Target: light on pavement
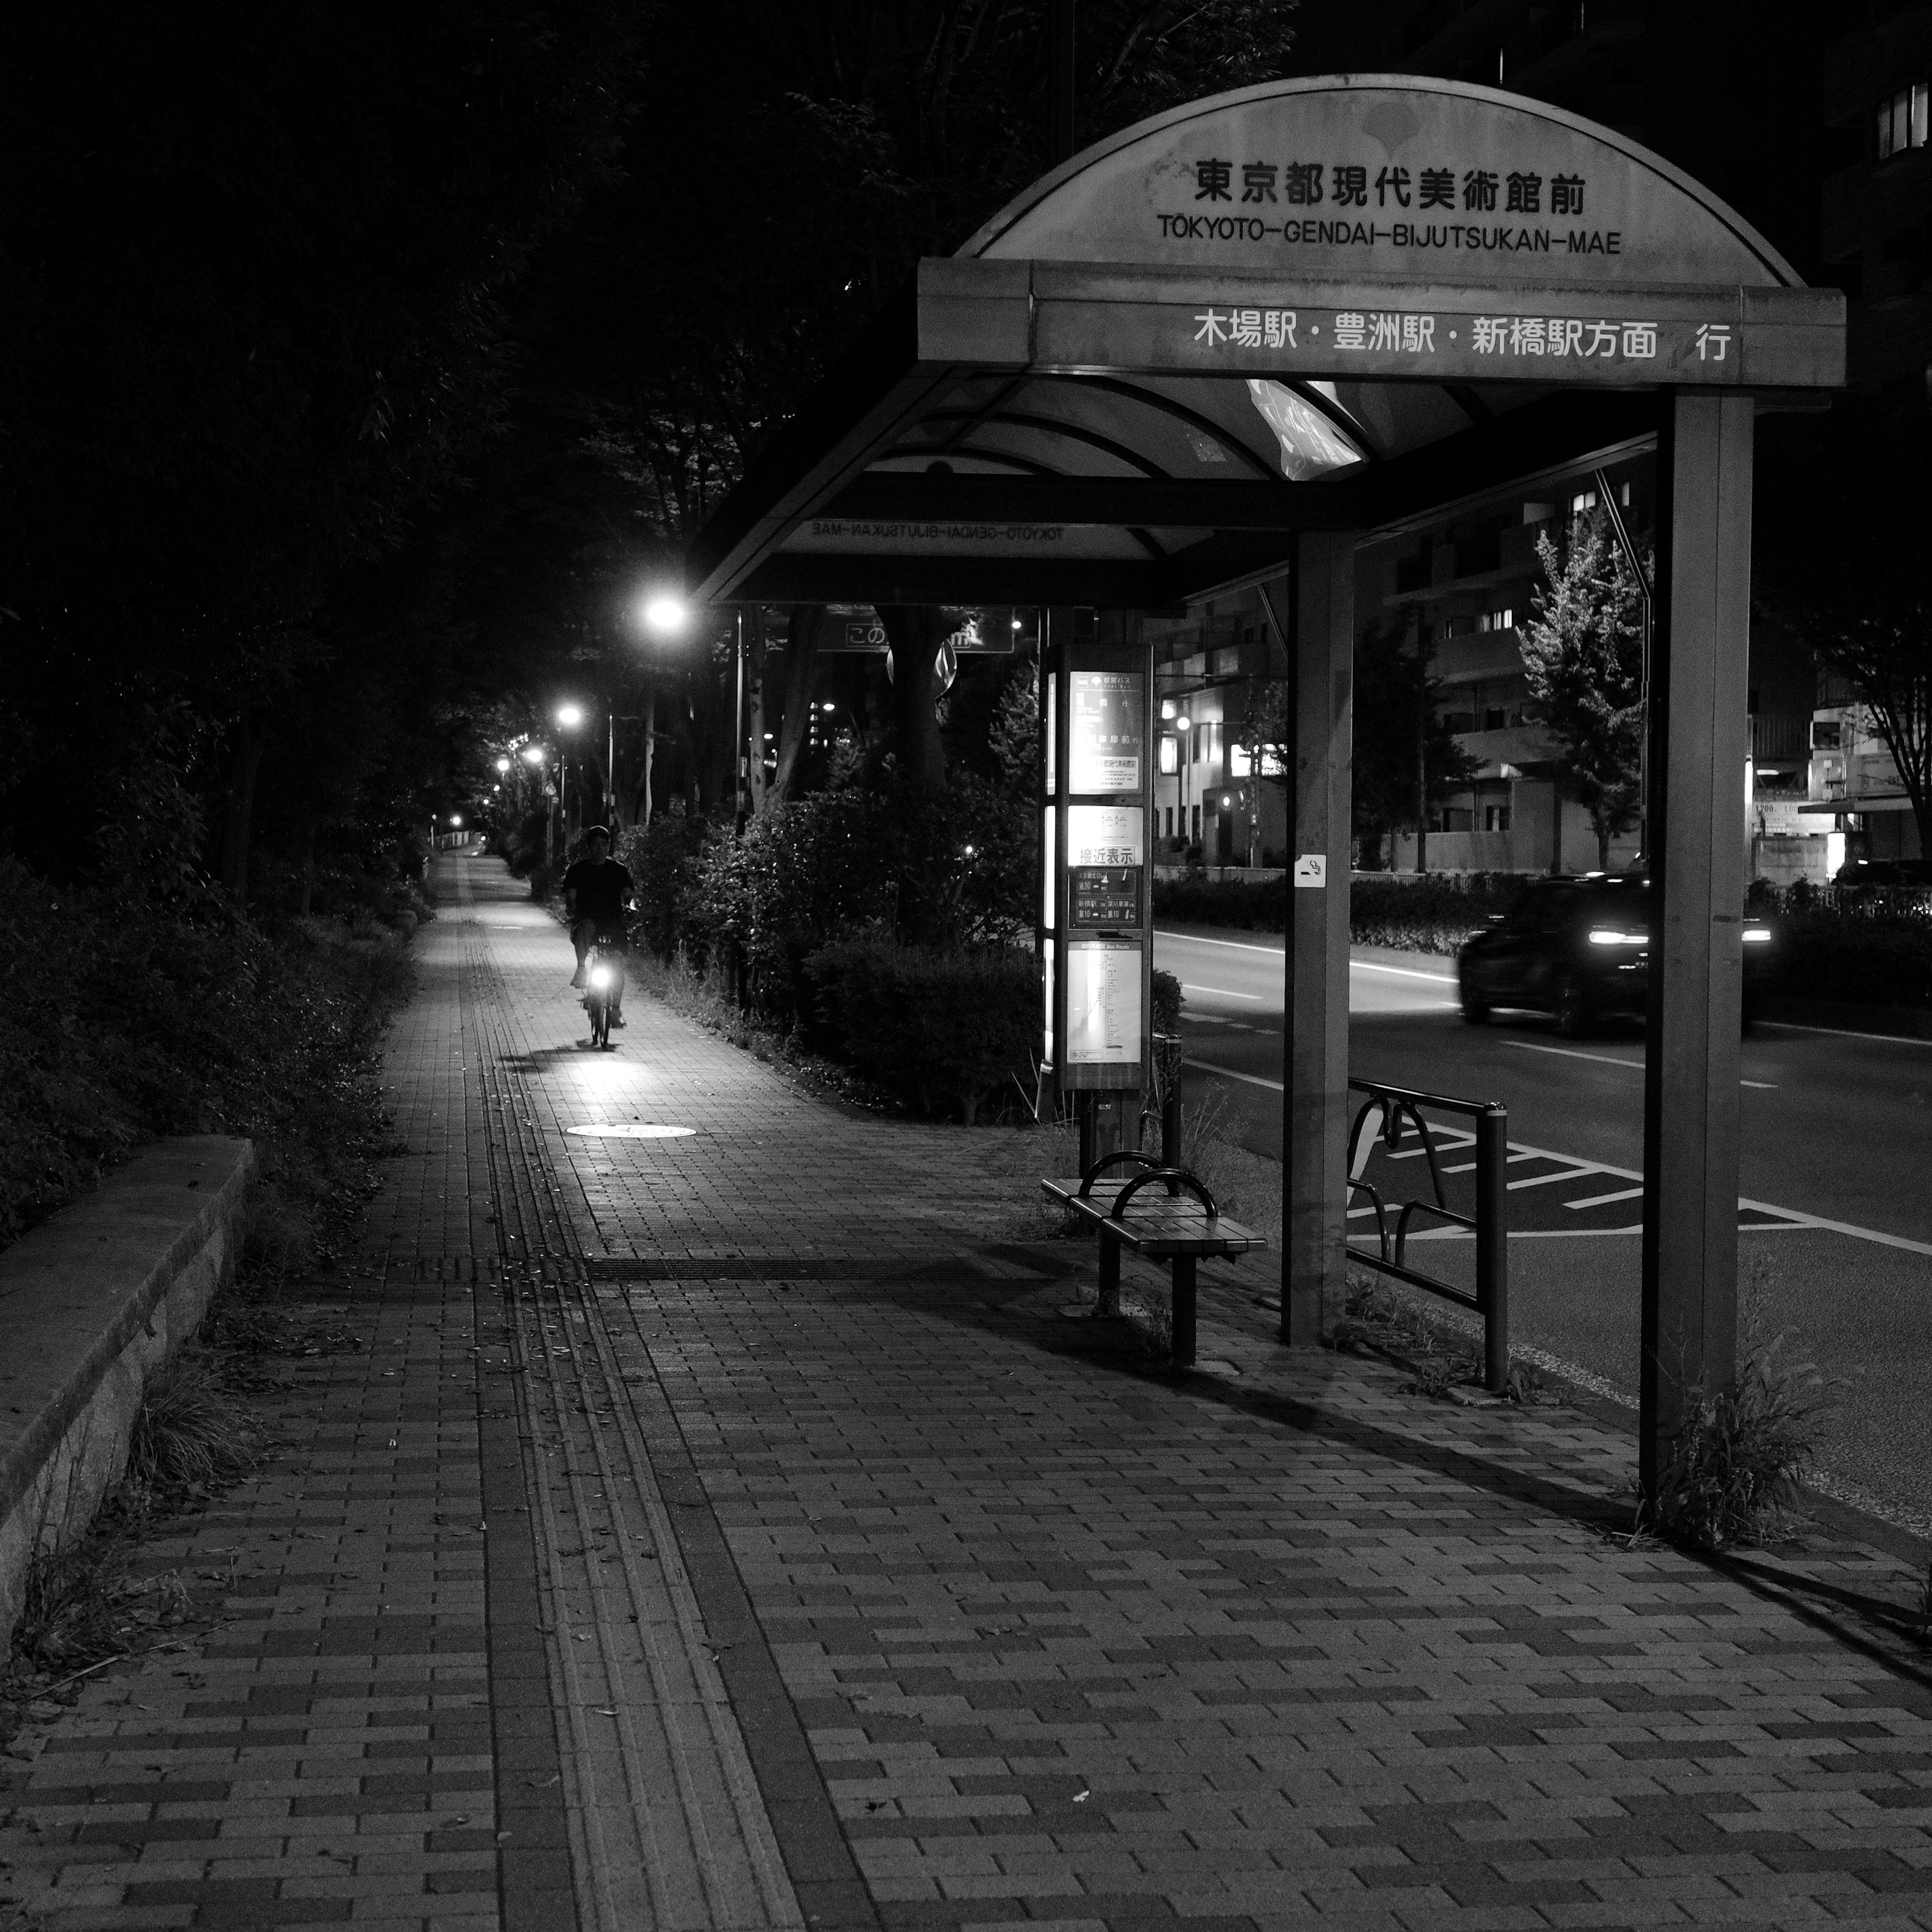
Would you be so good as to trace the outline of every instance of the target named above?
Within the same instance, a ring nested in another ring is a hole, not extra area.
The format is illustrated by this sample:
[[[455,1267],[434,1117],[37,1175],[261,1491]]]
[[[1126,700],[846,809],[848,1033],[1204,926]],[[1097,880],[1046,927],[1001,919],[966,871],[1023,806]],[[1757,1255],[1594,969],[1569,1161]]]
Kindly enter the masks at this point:
[[[572,1125],[568,1132],[585,1137],[642,1139],[658,1139],[692,1137],[697,1131],[688,1126],[637,1123],[590,1123]]]

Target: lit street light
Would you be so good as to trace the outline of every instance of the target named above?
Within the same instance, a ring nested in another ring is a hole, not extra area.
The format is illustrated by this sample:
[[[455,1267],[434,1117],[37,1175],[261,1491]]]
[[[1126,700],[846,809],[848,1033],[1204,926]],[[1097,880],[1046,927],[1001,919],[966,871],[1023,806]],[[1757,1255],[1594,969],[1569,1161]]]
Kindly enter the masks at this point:
[[[649,596],[642,606],[641,616],[646,628],[660,635],[672,636],[683,630],[690,616],[689,608],[681,597],[670,592],[658,592]]]
[[[495,768],[500,774],[507,776],[511,769],[511,761],[508,757],[500,757],[495,760]]]

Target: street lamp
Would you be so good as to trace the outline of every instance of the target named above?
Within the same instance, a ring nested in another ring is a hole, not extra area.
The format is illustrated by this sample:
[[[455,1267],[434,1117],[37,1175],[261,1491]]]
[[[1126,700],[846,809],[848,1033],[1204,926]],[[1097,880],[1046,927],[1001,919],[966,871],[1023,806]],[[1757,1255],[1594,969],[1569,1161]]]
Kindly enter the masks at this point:
[[[511,769],[511,760],[506,756],[498,758],[495,761],[495,768],[501,776],[507,776]]]
[[[568,764],[561,746],[559,751],[559,810],[567,853],[569,841],[567,780]],[[563,731],[573,731],[582,724],[584,715],[581,707],[572,701],[560,705],[555,713],[556,722]],[[580,800],[580,821],[583,814]]]
[[[689,620],[691,610],[682,598],[670,592],[660,592],[648,596],[641,606],[640,616],[646,628],[662,636],[674,636],[682,632]]]
[[[1182,845],[1185,846],[1190,842],[1189,824],[1190,769],[1192,760],[1191,720],[1188,712],[1179,710],[1174,720],[1180,745]]]

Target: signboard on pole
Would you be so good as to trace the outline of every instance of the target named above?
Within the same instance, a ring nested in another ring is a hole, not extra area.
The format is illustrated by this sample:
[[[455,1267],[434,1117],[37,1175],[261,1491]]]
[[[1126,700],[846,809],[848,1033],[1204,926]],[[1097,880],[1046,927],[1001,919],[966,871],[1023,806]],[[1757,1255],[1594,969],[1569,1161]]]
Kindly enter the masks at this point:
[[[1045,1057],[1060,1093],[1142,1090],[1147,1078],[1151,1010],[1150,855],[1150,650],[1134,620],[1122,614],[1057,609],[1049,614],[1048,646],[1042,655],[1042,853],[1044,890],[1039,937],[1046,1006]]]

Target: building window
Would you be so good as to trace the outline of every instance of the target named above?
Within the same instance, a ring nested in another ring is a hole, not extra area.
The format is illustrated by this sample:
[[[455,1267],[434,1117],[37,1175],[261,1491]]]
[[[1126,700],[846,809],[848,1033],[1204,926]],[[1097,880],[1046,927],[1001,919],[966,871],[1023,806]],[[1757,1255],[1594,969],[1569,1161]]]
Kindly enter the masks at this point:
[[[1880,162],[1908,149],[1926,147],[1928,139],[1928,112],[1932,111],[1932,84],[1922,81],[1898,90],[1879,104],[1875,112],[1876,156]]]
[[[1247,747],[1238,742],[1228,746],[1228,776],[1232,778],[1245,779],[1252,775],[1252,756]]]
[[[1484,710],[1483,728],[1487,731],[1506,728],[1508,722],[1506,711],[1502,707],[1488,707]]]
[[[1569,506],[1569,515],[1574,519],[1596,508],[1598,504],[1598,492],[1594,489],[1589,489],[1576,494],[1571,497]]]
[[[1175,807],[1170,806],[1166,808],[1166,835],[1169,842],[1172,841],[1175,835]]]
[[[1508,805],[1487,805],[1484,808],[1484,830],[1491,832],[1508,832],[1511,828],[1511,808]]]
[[[1164,775],[1174,775],[1178,770],[1178,748],[1176,738],[1172,735],[1162,735],[1159,740],[1159,771]]]
[[[1476,622],[1478,631],[1485,632],[1511,629],[1515,626],[1513,607],[1504,607],[1480,614]]]
[[[1202,835],[1202,806],[1197,802],[1191,807],[1191,842],[1198,844]]]

